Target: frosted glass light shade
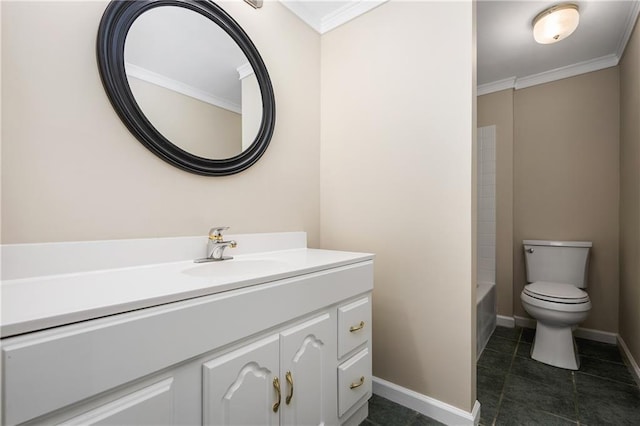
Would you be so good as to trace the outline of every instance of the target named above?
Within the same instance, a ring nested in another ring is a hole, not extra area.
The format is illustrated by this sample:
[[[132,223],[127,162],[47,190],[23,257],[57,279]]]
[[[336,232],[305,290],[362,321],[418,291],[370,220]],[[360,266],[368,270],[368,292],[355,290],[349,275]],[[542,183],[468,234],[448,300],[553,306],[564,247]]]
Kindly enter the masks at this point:
[[[541,44],[550,44],[561,40],[567,37],[573,33],[579,24],[579,13],[578,6],[574,4],[561,4],[547,9],[539,14],[533,21],[533,29],[534,39]]]

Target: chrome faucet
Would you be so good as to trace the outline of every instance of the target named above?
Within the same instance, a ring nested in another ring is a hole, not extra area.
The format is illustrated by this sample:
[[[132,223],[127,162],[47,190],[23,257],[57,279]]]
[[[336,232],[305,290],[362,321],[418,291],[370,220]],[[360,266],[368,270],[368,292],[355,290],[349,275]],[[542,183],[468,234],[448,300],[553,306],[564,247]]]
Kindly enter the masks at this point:
[[[210,229],[209,234],[209,239],[207,247],[207,258],[196,259],[194,262],[199,263],[217,261],[228,260],[234,258],[230,256],[224,256],[224,252],[227,247],[235,248],[237,245],[236,241],[224,241],[222,232],[230,228],[228,227],[215,227]]]

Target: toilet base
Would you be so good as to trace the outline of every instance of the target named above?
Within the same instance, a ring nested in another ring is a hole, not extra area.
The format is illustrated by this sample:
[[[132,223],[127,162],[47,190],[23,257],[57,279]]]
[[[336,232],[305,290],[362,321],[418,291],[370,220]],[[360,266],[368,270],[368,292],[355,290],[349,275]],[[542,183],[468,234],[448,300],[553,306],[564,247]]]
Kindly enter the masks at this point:
[[[572,370],[578,370],[580,365],[579,358],[571,327],[567,326],[558,327],[545,324],[538,320],[537,322],[536,331],[531,353],[531,357],[540,362],[557,367]]]

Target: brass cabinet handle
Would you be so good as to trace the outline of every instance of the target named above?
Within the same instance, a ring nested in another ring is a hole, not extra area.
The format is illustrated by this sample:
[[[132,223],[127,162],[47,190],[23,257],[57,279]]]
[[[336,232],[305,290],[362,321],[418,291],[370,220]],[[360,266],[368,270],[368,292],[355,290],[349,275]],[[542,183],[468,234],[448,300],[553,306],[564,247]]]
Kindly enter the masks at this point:
[[[293,396],[294,388],[292,374],[290,371],[287,371],[286,375],[285,375],[287,383],[288,383],[290,387],[290,391],[288,396],[287,396],[285,401],[287,405],[289,405],[291,401]]]
[[[355,332],[360,330],[364,328],[366,322],[362,321],[356,326],[351,326],[349,330],[351,332]]]
[[[364,376],[361,376],[359,383],[351,383],[350,385],[350,389],[355,389],[363,385],[365,380]]]
[[[273,412],[277,414],[281,401],[281,394],[279,378],[275,377],[273,381],[273,385],[276,390],[277,394],[277,400],[278,401],[273,404]]]

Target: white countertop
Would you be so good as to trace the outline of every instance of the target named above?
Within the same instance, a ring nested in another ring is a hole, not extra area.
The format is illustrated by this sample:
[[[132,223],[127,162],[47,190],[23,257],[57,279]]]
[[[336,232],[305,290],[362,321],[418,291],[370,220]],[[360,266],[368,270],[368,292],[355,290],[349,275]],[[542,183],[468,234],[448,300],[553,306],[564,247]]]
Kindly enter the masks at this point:
[[[238,255],[231,260],[217,262],[196,264],[192,260],[151,264],[109,269],[5,280],[1,283],[1,321],[0,334],[1,338],[129,311],[232,290],[373,259],[372,254],[300,248],[286,250]],[[222,273],[213,272],[204,276],[197,276],[202,267],[213,269],[223,265]],[[245,268],[243,264],[259,266]]]

